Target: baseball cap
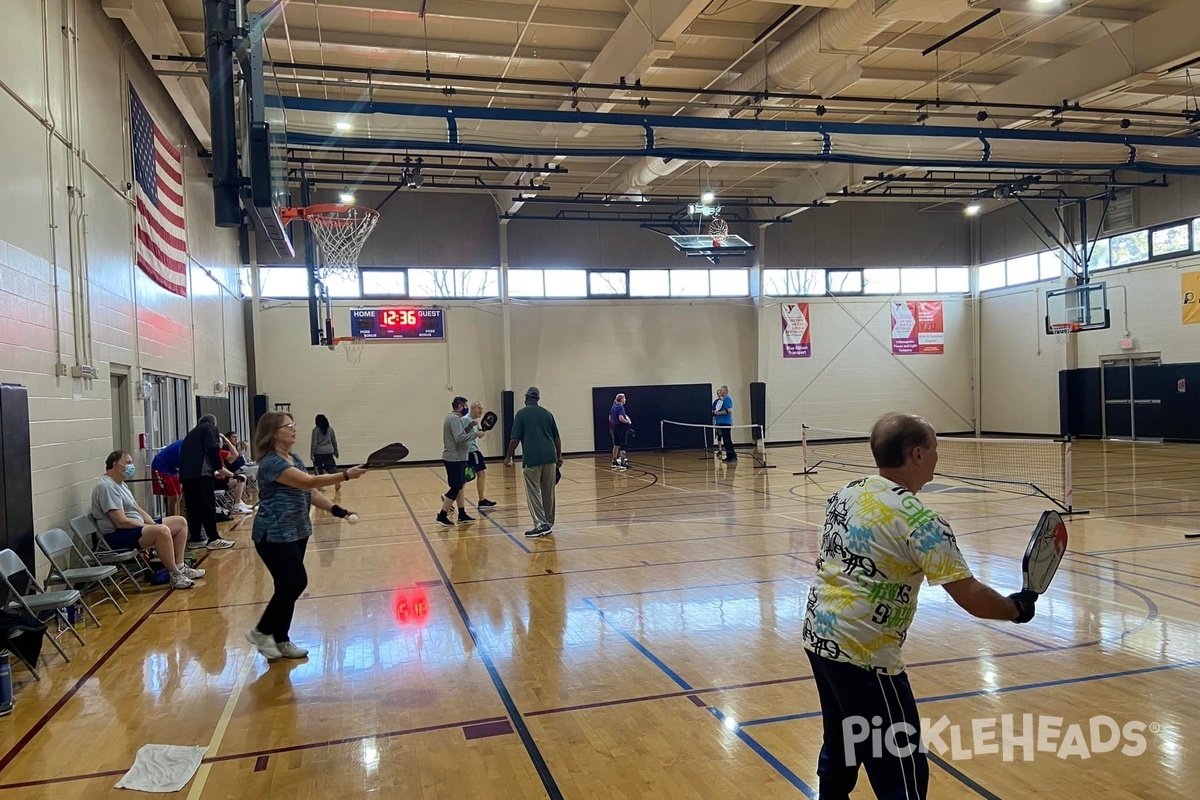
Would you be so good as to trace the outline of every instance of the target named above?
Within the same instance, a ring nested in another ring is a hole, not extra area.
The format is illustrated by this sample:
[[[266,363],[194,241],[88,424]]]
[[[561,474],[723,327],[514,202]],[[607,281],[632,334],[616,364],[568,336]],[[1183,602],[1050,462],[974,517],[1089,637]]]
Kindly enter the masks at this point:
[[[525,398],[540,399],[540,390],[536,387],[530,387],[525,394]]]

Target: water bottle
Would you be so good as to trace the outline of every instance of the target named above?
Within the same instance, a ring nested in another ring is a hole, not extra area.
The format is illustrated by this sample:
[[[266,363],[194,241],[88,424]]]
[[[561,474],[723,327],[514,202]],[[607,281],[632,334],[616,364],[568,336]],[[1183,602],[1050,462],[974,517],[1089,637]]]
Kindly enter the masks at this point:
[[[82,601],[78,601],[73,608],[73,614],[74,618],[73,623],[77,631],[82,631],[85,626],[85,613]]]
[[[12,677],[9,653],[5,650],[0,650],[0,717],[11,713],[14,705]]]

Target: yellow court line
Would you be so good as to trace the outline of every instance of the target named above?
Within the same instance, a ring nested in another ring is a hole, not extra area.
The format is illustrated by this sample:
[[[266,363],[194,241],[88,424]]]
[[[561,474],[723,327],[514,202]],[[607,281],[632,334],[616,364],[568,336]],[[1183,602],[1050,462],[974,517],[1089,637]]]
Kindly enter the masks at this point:
[[[254,650],[250,650],[239,673],[232,691],[215,729],[205,754],[205,758],[211,758],[215,756],[220,746],[242,692],[252,671],[257,654]],[[198,770],[188,794],[186,800],[198,800],[201,796],[211,769],[211,763],[203,763]]]

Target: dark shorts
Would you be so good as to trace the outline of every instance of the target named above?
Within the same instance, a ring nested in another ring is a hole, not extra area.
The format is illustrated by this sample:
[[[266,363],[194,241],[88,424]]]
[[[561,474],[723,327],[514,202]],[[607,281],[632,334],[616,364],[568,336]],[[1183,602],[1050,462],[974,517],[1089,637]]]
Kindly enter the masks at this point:
[[[152,470],[152,479],[153,493],[155,496],[172,497],[182,497],[182,485],[179,475],[170,475],[156,470]]]
[[[144,527],[117,529],[112,533],[104,535],[105,541],[115,550],[135,550],[140,548],[139,542],[143,534]],[[154,524],[162,524],[162,518],[154,518]]]
[[[614,447],[625,447],[627,443],[628,433],[631,426],[627,424],[618,424],[610,429],[610,433]]]
[[[215,489],[221,491],[228,491],[230,487],[230,482],[246,483],[246,477],[242,475],[235,475],[229,479],[217,479],[215,482]]]
[[[487,467],[485,459],[481,453],[477,451],[469,452],[468,460],[468,464],[475,472],[477,474],[485,471]]]
[[[465,482],[464,469],[468,463],[464,461],[443,461],[445,468],[447,477],[448,489],[444,496],[448,499],[453,500],[457,498],[463,487]]]

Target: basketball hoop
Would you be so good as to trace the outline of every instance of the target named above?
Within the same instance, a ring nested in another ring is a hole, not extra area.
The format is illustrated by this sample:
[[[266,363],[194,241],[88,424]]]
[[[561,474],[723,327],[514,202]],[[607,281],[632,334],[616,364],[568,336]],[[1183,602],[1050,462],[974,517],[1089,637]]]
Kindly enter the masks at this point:
[[[1078,333],[1080,329],[1080,323],[1069,322],[1067,323],[1055,323],[1050,326],[1051,333],[1055,340],[1061,345],[1065,346],[1072,335]]]
[[[364,245],[379,219],[379,213],[374,209],[334,204],[323,204],[293,209],[283,209],[281,215],[285,223],[298,219],[308,222],[319,249],[318,277],[324,282],[333,277],[357,280],[359,256]]]
[[[338,337],[333,339],[331,344],[330,349],[335,349],[340,343],[343,347],[346,357],[348,363],[360,363],[365,348],[366,340],[362,338],[346,337]]]
[[[708,233],[712,238],[714,246],[723,246],[729,237],[729,227],[727,222],[720,218],[714,218],[708,227]]]

